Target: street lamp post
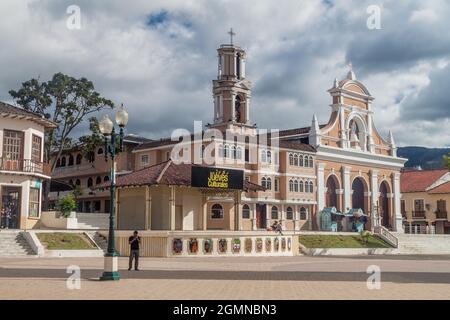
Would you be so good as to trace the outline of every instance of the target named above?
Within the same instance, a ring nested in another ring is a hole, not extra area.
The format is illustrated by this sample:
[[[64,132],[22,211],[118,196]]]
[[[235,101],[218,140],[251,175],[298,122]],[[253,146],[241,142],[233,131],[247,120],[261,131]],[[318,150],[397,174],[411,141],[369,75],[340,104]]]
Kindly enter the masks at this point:
[[[99,128],[104,137],[105,149],[105,161],[107,161],[109,156],[111,160],[110,181],[110,208],[109,225],[108,246],[107,251],[104,256],[104,271],[99,280],[119,280],[120,278],[118,271],[118,255],[115,250],[115,235],[114,231],[115,207],[115,156],[119,153],[123,151],[123,139],[124,133],[123,129],[128,121],[128,113],[124,110],[123,103],[117,112],[116,111],[115,119],[120,128],[119,134],[115,134],[114,124],[106,114],[99,123]]]

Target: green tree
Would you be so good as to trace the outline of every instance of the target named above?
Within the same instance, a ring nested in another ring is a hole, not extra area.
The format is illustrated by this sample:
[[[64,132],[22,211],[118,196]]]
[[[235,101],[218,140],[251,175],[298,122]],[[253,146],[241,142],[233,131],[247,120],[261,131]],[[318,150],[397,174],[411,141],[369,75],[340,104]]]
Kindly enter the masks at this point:
[[[89,120],[89,128],[91,133],[90,135],[86,135],[79,137],[79,142],[82,146],[82,154],[85,159],[89,160],[95,152],[98,147],[104,144],[104,138],[99,129],[99,125],[97,117],[90,117]]]
[[[41,82],[40,79],[31,79],[23,83],[21,88],[17,90],[10,90],[9,92],[18,105],[22,107],[26,110],[38,113],[58,124],[58,128],[47,131],[44,148],[44,161],[50,164],[52,174],[56,165],[56,160],[60,157],[64,150],[72,146],[73,142],[70,136],[77,127],[90,115],[96,113],[105,108],[113,108],[114,105],[112,101],[101,96],[95,89],[93,83],[85,78],[81,78],[77,79],[62,73],[57,73],[53,75],[52,79],[46,82]],[[48,209],[48,196],[50,189],[49,183],[45,184],[43,199],[44,201],[44,209]]]
[[[444,165],[450,170],[450,152],[448,155],[444,155],[443,157],[444,161]]]

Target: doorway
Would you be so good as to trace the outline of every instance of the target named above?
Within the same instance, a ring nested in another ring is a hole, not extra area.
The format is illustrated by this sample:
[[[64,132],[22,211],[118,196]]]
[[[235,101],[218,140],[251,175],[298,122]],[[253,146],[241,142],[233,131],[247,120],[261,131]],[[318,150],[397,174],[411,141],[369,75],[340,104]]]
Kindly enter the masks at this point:
[[[2,187],[1,196],[1,229],[15,229],[19,228],[20,224],[20,214],[21,192],[21,187],[7,187]]]
[[[384,180],[380,186],[379,197],[379,205],[378,207],[379,211],[379,215],[382,219],[381,223],[383,227],[389,228],[391,227],[390,223],[389,204],[389,200],[388,195],[389,191],[387,183]]]
[[[258,229],[266,229],[267,227],[267,221],[266,208],[266,204],[258,204],[260,203],[256,204],[256,224]]]

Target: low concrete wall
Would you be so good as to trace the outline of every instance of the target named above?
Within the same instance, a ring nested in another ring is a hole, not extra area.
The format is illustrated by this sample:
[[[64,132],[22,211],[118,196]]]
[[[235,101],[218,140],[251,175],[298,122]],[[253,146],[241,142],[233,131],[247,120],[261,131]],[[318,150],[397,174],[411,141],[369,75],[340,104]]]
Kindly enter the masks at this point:
[[[393,248],[392,249],[386,248],[304,248],[304,247],[299,250],[305,255],[314,256],[332,256],[330,255],[339,256],[354,256],[375,255],[379,255],[398,254],[398,250]]]
[[[45,251],[43,246],[39,240],[34,232],[27,231],[29,232],[22,232],[22,234],[29,245],[36,255],[39,256],[39,257],[44,255]]]
[[[44,247],[35,233],[48,233],[53,231],[43,231],[28,231],[22,233],[30,246],[39,257],[101,257],[104,255],[103,251],[87,233],[83,232],[84,235],[88,237],[91,242],[95,245],[96,249],[70,250],[49,250]],[[62,230],[56,232],[66,232]],[[71,232],[74,233],[79,233],[77,232]]]
[[[207,231],[198,230],[194,231],[143,231],[139,232],[141,239],[141,246],[140,255],[144,257],[205,257],[210,256],[214,257],[227,256],[292,256],[298,254],[298,235],[293,232],[283,232],[283,236],[273,232],[259,231]],[[116,250],[121,256],[125,256],[129,255],[130,246],[127,239],[132,235],[132,230],[129,231],[116,231]],[[100,234],[107,237],[108,231],[101,231]]]
[[[77,229],[78,227],[78,222],[76,217],[65,218],[63,217],[59,217],[59,213],[56,211],[45,211],[41,213],[41,226],[44,227],[54,229]]]

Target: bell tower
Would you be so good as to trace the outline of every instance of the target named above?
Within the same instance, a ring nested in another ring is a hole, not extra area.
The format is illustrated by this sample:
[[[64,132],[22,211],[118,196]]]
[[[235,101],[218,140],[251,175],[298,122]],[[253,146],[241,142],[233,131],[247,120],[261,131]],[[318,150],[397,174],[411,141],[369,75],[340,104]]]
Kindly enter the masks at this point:
[[[232,29],[228,33],[230,36],[230,43],[221,45],[217,50],[218,54],[218,68],[217,79],[213,81],[214,117],[214,123],[209,126],[225,130],[231,127],[251,127],[250,122],[250,112],[251,82],[246,79],[246,52],[241,48],[233,43],[233,37],[235,34]]]

